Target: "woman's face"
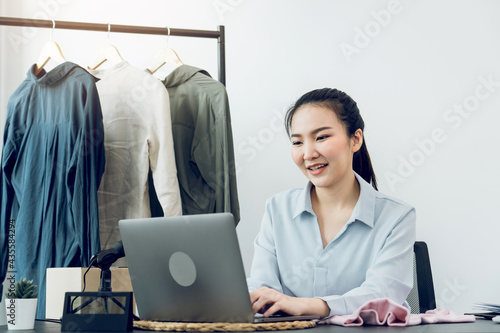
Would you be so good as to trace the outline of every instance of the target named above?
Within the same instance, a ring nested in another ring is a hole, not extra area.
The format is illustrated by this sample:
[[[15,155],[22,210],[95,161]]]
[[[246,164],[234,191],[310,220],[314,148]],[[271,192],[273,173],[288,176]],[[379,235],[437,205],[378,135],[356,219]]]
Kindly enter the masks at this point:
[[[295,163],[312,183],[319,188],[328,188],[334,186],[345,177],[353,173],[352,164],[353,154],[361,147],[362,141],[362,132],[359,128],[352,137],[348,137],[346,131],[344,124],[339,120],[334,111],[318,105],[306,104],[297,109],[292,119],[291,126],[292,156]]]

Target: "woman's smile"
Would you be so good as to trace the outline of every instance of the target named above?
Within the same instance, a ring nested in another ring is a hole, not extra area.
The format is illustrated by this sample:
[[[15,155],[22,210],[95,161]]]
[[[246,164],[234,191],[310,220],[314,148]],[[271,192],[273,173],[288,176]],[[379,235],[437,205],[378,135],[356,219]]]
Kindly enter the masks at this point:
[[[328,165],[328,163],[315,163],[317,164],[310,165],[306,167],[311,175],[318,175],[323,172]]]

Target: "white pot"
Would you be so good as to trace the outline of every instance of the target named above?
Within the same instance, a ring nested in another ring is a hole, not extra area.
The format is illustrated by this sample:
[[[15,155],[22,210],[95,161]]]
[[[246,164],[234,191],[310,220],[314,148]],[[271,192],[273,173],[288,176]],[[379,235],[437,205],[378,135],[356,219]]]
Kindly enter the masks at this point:
[[[38,298],[32,298],[30,299],[5,299],[5,303],[7,322],[8,330],[29,330],[34,328],[36,314],[37,304]]]

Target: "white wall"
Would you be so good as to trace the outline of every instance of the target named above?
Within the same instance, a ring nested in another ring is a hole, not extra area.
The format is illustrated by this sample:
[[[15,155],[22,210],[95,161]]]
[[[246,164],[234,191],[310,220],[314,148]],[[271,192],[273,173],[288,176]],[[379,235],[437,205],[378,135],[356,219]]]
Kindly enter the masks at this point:
[[[473,302],[486,301],[500,303],[500,268],[495,259],[500,251],[500,207],[500,181],[497,174],[500,169],[500,158],[497,153],[500,94],[500,22],[498,18],[500,1],[402,1],[255,0],[113,1],[23,0],[4,2],[1,15],[61,20],[215,30],[218,24],[226,25],[227,89],[230,97],[242,220],[237,228],[247,273],[252,259],[253,239],[257,233],[267,197],[286,188],[304,185],[306,180],[293,163],[289,154],[289,145],[281,125],[283,111],[302,94],[312,89],[328,86],[342,89],[357,100],[366,123],[365,135],[382,191],[405,200],[417,208],[418,222],[417,237],[429,245],[438,305],[459,312],[471,311]],[[51,29],[32,29],[1,26],[0,99],[2,129],[8,98],[24,78],[29,66],[36,61],[43,45],[49,38]],[[106,33],[56,30],[53,35],[67,59],[86,66],[99,47],[106,42]],[[111,34],[111,40],[127,61],[144,69],[165,42],[164,37],[120,34]],[[207,69],[213,76],[217,76],[216,41],[171,37],[169,45],[177,51],[184,63]]]

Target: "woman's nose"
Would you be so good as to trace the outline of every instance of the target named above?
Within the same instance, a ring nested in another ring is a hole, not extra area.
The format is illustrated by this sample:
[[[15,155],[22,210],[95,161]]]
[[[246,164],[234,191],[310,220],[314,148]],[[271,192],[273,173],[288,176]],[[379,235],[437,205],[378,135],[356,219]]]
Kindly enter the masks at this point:
[[[311,143],[308,143],[304,145],[304,160],[311,160],[318,157],[319,155],[319,154],[316,149],[316,147],[315,145]]]

